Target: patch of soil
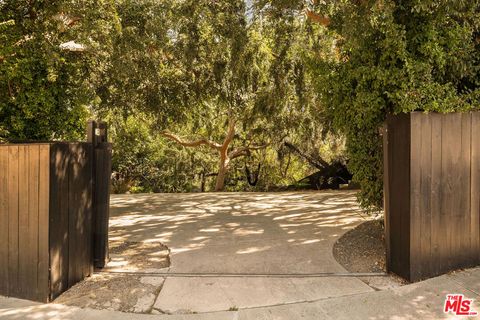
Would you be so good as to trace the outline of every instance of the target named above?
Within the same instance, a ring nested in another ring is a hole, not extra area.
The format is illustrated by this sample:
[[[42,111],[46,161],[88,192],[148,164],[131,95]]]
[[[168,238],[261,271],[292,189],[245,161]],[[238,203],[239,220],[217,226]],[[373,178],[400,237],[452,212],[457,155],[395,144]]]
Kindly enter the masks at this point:
[[[333,249],[333,254],[335,258],[344,268],[353,273],[379,273],[386,272],[386,253],[383,224],[377,220],[371,220],[363,223],[346,233],[335,242]],[[406,284],[406,281],[394,275],[390,274],[386,277],[362,277],[360,279],[375,289],[380,290],[397,287]]]
[[[168,268],[170,265],[170,260],[169,256],[170,252],[169,248],[161,243],[157,242],[140,242],[118,241],[111,241],[109,251],[110,261],[105,269],[111,271],[111,270],[120,271],[132,271],[150,269],[159,269]]]
[[[337,240],[333,248],[333,253],[336,260],[345,268],[349,271],[357,273],[385,272],[385,252],[384,233],[383,228],[379,221],[373,220],[362,223],[354,229],[349,231]]]
[[[110,261],[104,269],[105,273],[96,273],[72,287],[56,299],[56,303],[85,308],[102,309],[135,313],[151,313],[155,300],[163,286],[164,278],[159,276],[142,276],[142,272],[170,267],[169,248],[158,242],[132,242],[116,240],[110,242]],[[121,272],[133,272],[133,274],[121,274]]]
[[[150,313],[156,298],[164,282],[164,278],[158,277],[144,277],[128,275],[96,274],[74,286],[58,297],[54,302],[56,303],[84,308],[101,309],[125,312],[138,313]]]

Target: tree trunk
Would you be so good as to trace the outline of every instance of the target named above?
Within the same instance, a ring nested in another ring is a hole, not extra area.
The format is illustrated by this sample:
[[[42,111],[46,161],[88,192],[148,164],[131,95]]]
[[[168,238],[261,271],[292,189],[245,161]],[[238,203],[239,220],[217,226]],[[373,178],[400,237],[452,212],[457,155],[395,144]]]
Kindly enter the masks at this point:
[[[205,145],[219,152],[220,153],[220,157],[218,173],[216,181],[215,191],[219,192],[224,190],[226,174],[229,168],[229,161],[241,157],[250,155],[251,150],[257,150],[265,148],[268,145],[258,146],[246,146],[237,148],[229,152],[230,145],[235,135],[235,119],[231,116],[228,117],[228,127],[226,136],[222,144],[210,140],[205,138],[201,138],[193,141],[187,141],[176,135],[168,131],[163,131],[161,134],[183,146],[188,147],[197,147]],[[203,173],[202,180],[202,192],[204,189],[204,182],[205,176]]]
[[[205,192],[206,178],[206,169],[204,168],[201,174],[201,192]]]
[[[218,174],[216,180],[215,192],[220,192],[224,190],[224,187],[226,174],[228,170],[228,165],[229,161],[228,157],[222,154],[220,159],[219,166]]]

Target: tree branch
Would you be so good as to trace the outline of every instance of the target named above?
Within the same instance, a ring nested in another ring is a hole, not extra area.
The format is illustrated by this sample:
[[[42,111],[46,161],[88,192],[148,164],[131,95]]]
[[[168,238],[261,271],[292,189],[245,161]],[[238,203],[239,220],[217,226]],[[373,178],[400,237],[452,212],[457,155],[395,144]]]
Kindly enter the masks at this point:
[[[193,141],[186,141],[184,140],[180,137],[172,133],[167,131],[163,131],[161,134],[166,137],[172,140],[185,147],[197,147],[203,145],[204,145],[208,146],[217,150],[221,150],[222,147],[223,146],[215,142],[204,138]]]
[[[330,24],[330,18],[326,17],[327,16],[322,16],[310,10],[307,9],[305,10],[307,18],[313,21],[326,27],[328,27]]]
[[[290,142],[284,141],[284,145],[296,153],[301,157],[305,159],[308,163],[320,170],[325,168],[329,166],[329,164],[324,160],[320,158],[321,157],[315,159],[312,157],[304,153]]]
[[[225,138],[221,147],[221,150],[225,152],[233,139],[235,134],[235,120],[232,118],[234,117],[229,117],[228,120],[228,125],[227,134]]]
[[[266,148],[269,145],[267,144],[259,146],[253,146],[243,147],[237,148],[231,151],[228,156],[229,156],[230,159],[234,159],[243,156],[250,156],[252,150],[258,150]]]
[[[249,149],[239,148],[241,149],[235,149],[231,152],[229,154],[229,158],[232,159],[233,159],[244,156],[250,156],[250,154],[251,154]]]

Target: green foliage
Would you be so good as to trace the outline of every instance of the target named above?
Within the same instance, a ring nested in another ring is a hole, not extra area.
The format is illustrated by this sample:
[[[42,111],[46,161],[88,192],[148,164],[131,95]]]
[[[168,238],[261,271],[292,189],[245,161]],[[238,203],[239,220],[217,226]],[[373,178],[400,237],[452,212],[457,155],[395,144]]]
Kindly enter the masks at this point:
[[[142,117],[150,133],[140,135],[151,151],[142,158],[151,160],[143,167],[138,162],[142,159],[141,153],[129,154],[130,146],[125,151],[126,157],[118,156],[115,168],[134,179],[144,190],[183,191],[201,189],[202,175],[217,173],[218,157],[208,148],[187,150],[157,136],[163,128],[188,138],[203,137],[220,142],[224,139],[228,118],[236,118],[236,135],[230,148],[270,143],[268,150],[252,152],[251,159],[246,159],[255,167],[258,162],[262,163],[261,179],[258,188],[266,188],[277,183],[292,183],[311,169],[295,157],[289,170],[280,169],[276,150],[286,136],[313,151],[318,146],[308,140],[321,139],[322,124],[317,121],[320,117],[314,101],[317,95],[311,90],[311,80],[303,65],[303,54],[306,37],[303,22],[298,18],[292,19],[287,13],[271,10],[251,13],[243,1],[183,1],[117,0],[117,10],[123,31],[115,36],[111,63],[102,86],[97,91],[102,100],[97,112],[103,117],[113,110],[122,119]],[[245,160],[239,159],[233,162],[227,185],[228,190],[252,190],[245,180]],[[123,150],[122,144],[128,145],[128,127],[133,126],[124,120],[116,124],[119,134],[113,137],[119,150]],[[161,181],[157,187],[152,187],[143,176],[156,181]],[[204,182],[207,189],[214,179],[211,175]],[[133,168],[145,168],[143,174],[131,172]],[[175,161],[170,161],[162,157],[173,157]],[[174,177],[178,183],[170,182]]]
[[[92,1],[64,0],[52,2],[0,1],[0,140],[30,139],[82,139],[86,117],[96,116],[109,121],[114,149],[115,190],[135,192],[211,190],[219,159],[206,148],[195,150],[182,148],[158,135],[165,127],[182,136],[200,136],[219,141],[224,138],[227,119],[233,116],[237,121],[237,131],[231,148],[256,144],[271,143],[267,150],[253,151],[249,159],[234,161],[227,185],[228,190],[263,190],[278,184],[290,184],[312,170],[293,155],[278,151],[285,136],[307,150],[318,152],[318,144],[308,142],[321,137],[322,126],[318,125],[311,80],[303,65],[303,56],[305,36],[303,23],[299,17],[291,19],[289,12],[295,8],[286,6],[280,10],[253,8],[244,1],[198,1],[112,0]],[[261,162],[260,182],[256,187],[248,186],[245,177],[245,165],[255,168]],[[85,49],[80,51],[62,50],[60,45],[73,40]]]
[[[206,149],[188,149],[166,140],[153,130],[151,122],[145,114],[136,114],[125,119],[110,112],[105,118],[110,124],[111,138],[113,142],[113,192],[117,193],[160,192],[180,192],[213,191],[218,158]],[[305,176],[313,173],[312,169],[301,160],[287,150],[277,152],[276,147],[262,150],[247,158],[234,162],[227,179],[226,190],[231,191],[261,191],[272,190],[279,186],[285,186],[293,184]],[[252,175],[256,174],[260,163],[260,168],[258,184],[254,186],[250,186],[247,181],[245,167],[248,166],[252,170]],[[192,127],[186,127],[179,132],[189,132]]]
[[[83,136],[85,123],[90,111],[89,107],[98,102],[95,91],[109,58],[111,47],[110,34],[115,33],[116,23],[115,9],[111,0],[93,1],[64,0],[60,1],[17,1],[7,0],[0,3],[0,136],[6,139],[77,139]],[[85,46],[85,52],[74,52],[60,49],[60,45],[71,41]]]
[[[433,112],[450,112],[471,110],[479,107],[480,63],[480,3],[476,1],[422,1],[418,0],[400,1],[387,0],[371,1],[321,2],[313,7],[317,12],[331,13],[332,23],[328,31],[332,37],[319,39],[318,43],[330,49],[330,54],[324,57],[313,52],[310,57],[311,66],[316,76],[316,86],[333,126],[340,132],[346,135],[349,165],[362,188],[360,199],[365,208],[375,209],[382,207],[382,150],[379,132],[387,114],[416,111]]]
[[[194,150],[181,149],[168,143],[151,129],[151,124],[143,113],[123,118],[111,113],[105,118],[109,121],[113,147],[112,169],[114,173],[112,182],[113,192],[118,193],[129,192],[133,193],[146,192],[187,192],[200,190],[201,186],[200,178],[203,171],[210,172],[208,157],[203,157]]]

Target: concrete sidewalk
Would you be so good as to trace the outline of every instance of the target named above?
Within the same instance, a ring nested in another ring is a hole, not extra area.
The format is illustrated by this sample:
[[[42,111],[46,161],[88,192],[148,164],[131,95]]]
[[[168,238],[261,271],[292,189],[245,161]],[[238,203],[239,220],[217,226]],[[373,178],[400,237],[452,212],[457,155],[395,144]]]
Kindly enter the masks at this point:
[[[459,319],[451,314],[447,315],[443,313],[443,309],[446,293],[463,293],[467,298],[478,299],[480,290],[480,267],[440,277],[390,290],[361,293],[340,297],[321,299],[308,302],[294,303],[265,307],[239,309],[234,311],[181,315],[155,315],[133,314],[101,310],[83,309],[55,304],[40,304],[27,301],[0,297],[0,319],[75,320],[86,319],[121,320],[125,319],[140,320],[247,320],[281,320],[304,319],[310,320],[327,319],[438,319]],[[480,306],[475,300],[473,309],[478,311]]]

